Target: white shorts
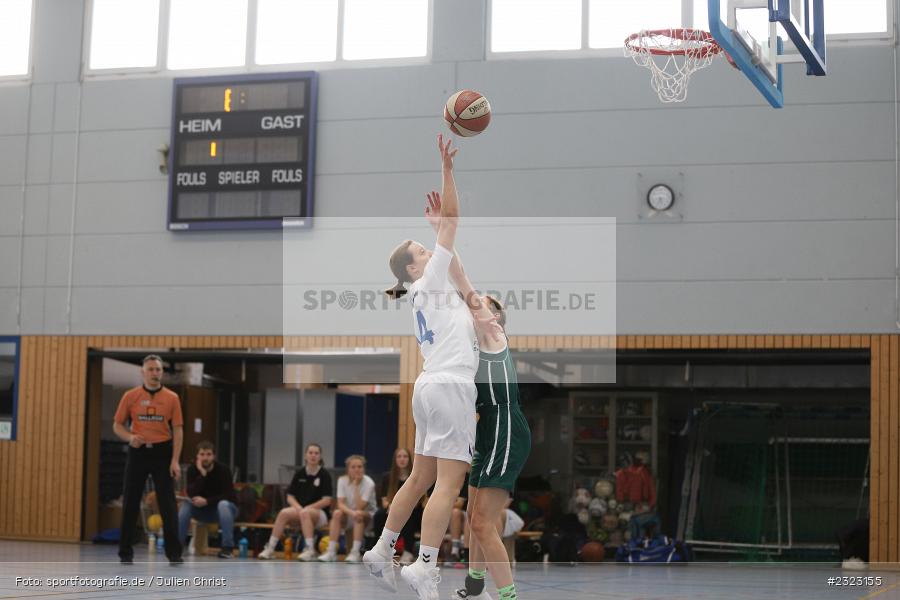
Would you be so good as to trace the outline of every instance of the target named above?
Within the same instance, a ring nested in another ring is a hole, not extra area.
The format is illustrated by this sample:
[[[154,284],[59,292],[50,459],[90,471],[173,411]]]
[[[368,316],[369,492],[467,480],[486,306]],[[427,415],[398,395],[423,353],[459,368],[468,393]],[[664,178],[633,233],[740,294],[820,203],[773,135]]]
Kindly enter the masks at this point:
[[[475,404],[477,393],[473,375],[468,377],[460,373],[442,372],[422,372],[415,382],[412,402],[413,416],[416,428],[415,445],[415,454],[439,458],[458,460],[471,464],[475,442],[476,426]]]
[[[511,537],[520,531],[524,525],[524,521],[513,511],[509,509],[506,509],[506,518],[504,530],[502,536],[504,538]]]
[[[326,527],[329,519],[324,510],[318,508],[318,516],[317,521],[314,527],[317,529],[320,529]]]

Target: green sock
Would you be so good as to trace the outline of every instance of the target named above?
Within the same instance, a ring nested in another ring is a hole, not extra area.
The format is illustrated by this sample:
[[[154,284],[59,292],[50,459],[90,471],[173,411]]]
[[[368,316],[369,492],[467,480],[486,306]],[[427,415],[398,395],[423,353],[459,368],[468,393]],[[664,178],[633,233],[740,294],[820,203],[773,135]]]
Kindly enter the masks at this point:
[[[500,600],[517,600],[517,595],[514,583],[507,586],[498,589],[498,593]]]
[[[478,579],[483,580],[486,576],[486,569],[477,569],[469,568],[469,576],[474,579]]]

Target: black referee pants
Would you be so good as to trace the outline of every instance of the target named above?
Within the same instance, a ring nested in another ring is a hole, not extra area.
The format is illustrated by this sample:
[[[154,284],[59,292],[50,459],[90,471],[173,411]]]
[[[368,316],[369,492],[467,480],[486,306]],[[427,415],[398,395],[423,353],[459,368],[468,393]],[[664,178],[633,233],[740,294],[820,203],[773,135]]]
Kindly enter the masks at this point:
[[[150,448],[144,447],[136,448],[129,446],[125,472],[123,515],[119,551],[120,559],[131,559],[133,555],[132,541],[135,531],[135,525],[146,480],[148,475],[152,476],[163,525],[166,556],[171,560],[182,556],[182,548],[178,534],[178,519],[174,483],[169,471],[172,458],[173,447],[172,441],[155,444]]]

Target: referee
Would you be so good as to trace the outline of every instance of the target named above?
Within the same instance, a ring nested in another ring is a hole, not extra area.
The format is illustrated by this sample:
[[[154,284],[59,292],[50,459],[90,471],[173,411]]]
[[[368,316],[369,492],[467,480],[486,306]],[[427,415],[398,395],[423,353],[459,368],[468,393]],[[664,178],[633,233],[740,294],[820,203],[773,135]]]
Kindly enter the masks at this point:
[[[147,476],[152,476],[163,524],[166,554],[171,564],[182,564],[182,549],[178,534],[178,521],[173,480],[180,477],[179,459],[183,441],[183,418],[178,395],[161,384],[163,369],[162,359],[156,355],[148,355],[142,361],[143,386],[128,390],[123,396],[114,417],[113,430],[119,438],[129,443],[125,473],[123,513],[119,551],[122,564],[133,564],[132,543],[137,515]],[[130,419],[130,431],[125,425]]]

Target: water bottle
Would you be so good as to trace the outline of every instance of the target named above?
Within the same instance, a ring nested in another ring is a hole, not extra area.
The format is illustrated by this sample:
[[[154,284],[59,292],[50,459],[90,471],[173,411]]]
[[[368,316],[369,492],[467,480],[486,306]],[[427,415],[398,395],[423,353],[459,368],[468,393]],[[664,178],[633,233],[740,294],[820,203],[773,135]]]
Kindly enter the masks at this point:
[[[152,554],[156,552],[156,538],[155,534],[151,532],[148,538],[148,551]]]
[[[156,540],[157,553],[163,553],[164,551],[164,538],[163,536],[159,536]]]
[[[283,544],[284,548],[284,556],[285,560],[291,560],[292,558],[293,543],[291,536],[287,536]]]
[[[239,542],[239,558],[248,558],[248,551],[249,543],[246,537],[242,537]]]

